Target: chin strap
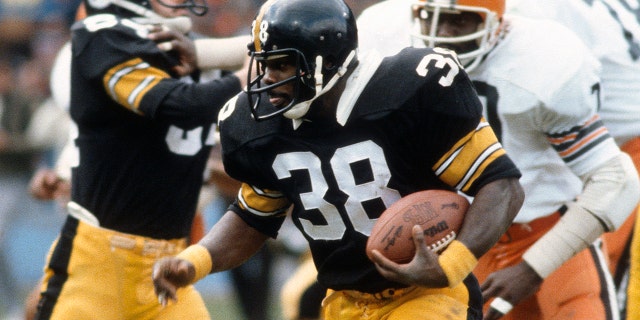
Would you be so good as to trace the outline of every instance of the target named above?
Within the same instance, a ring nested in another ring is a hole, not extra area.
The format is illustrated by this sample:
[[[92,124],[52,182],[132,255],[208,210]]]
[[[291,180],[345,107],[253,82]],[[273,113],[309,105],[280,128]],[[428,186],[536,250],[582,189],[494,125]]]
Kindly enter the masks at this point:
[[[348,67],[356,54],[356,50],[352,50],[347,57],[334,76],[327,82],[326,86],[323,87],[323,76],[322,72],[323,66],[323,60],[322,56],[316,56],[315,81],[316,93],[313,98],[310,99],[297,104],[282,115],[288,118],[294,120],[294,129],[298,128],[302,122],[301,118],[307,113],[311,105],[316,99],[330,90],[336,84],[339,79],[347,73]]]

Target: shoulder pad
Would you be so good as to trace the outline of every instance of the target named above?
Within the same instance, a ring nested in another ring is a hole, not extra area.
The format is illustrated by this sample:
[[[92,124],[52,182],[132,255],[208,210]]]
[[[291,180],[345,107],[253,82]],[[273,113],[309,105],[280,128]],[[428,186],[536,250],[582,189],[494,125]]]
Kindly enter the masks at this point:
[[[148,31],[144,26],[128,19],[123,19],[117,16],[109,14],[99,14],[90,16],[73,24],[72,29],[72,45],[74,57],[85,55],[90,58],[83,57],[83,61],[87,64],[83,69],[92,71],[92,76],[99,75],[107,69],[121,62],[135,58],[140,58],[154,66],[173,74],[171,68],[180,62],[169,53],[159,50],[155,42],[146,38]]]
[[[280,131],[284,122],[288,120],[283,117],[275,117],[261,121],[256,121],[252,118],[248,99],[246,93],[242,92],[229,100],[225,106],[221,109],[218,118],[218,124],[220,131],[220,137],[223,151],[228,154],[233,152],[250,142],[272,135]],[[265,94],[261,101],[265,108],[273,107],[269,102],[267,95]]]
[[[104,31],[109,31],[110,34],[120,34],[120,37],[135,39],[146,38],[148,31],[145,27],[131,20],[122,18],[112,14],[95,14],[97,15],[92,15],[82,20],[77,21],[72,25],[71,30],[74,34],[74,45],[80,49],[84,47],[95,35]],[[117,39],[119,37],[112,37]]]
[[[409,47],[392,56],[385,57],[356,102],[356,106],[351,117],[378,118],[403,106],[406,101],[414,97],[421,88],[436,86],[440,82],[447,78],[448,72],[453,68],[461,68],[455,56],[445,52],[437,52],[430,48],[415,48]]]

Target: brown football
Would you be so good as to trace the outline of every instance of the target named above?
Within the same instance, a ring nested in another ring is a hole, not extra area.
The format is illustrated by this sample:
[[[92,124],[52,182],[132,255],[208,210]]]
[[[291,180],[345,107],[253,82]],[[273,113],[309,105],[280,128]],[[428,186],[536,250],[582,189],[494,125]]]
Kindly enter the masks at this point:
[[[383,212],[376,222],[369,237],[366,248],[367,255],[371,258],[371,251],[375,249],[391,260],[397,263],[407,263],[412,260],[415,253],[415,247],[412,236],[412,229],[414,225],[420,225],[424,231],[425,241],[431,250],[439,252],[455,239],[461,227],[466,213],[469,207],[469,202],[465,197],[455,192],[444,190],[427,190],[413,193],[402,198],[393,204]]]

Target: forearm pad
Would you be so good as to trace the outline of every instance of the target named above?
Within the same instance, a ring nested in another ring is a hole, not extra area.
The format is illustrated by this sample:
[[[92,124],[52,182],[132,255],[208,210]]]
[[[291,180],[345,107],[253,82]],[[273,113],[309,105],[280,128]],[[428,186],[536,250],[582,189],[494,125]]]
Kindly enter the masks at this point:
[[[625,153],[621,153],[602,166],[581,177],[584,183],[583,191],[578,197],[576,202],[567,203],[568,210],[554,227],[525,252],[523,258],[541,277],[545,278],[580,251],[586,248],[604,232],[614,230],[622,224],[637,205],[640,195],[640,184],[638,180],[638,174],[629,156]]]
[[[567,203],[568,209],[561,219],[540,239],[524,253],[523,260],[543,279],[557,269],[564,263],[580,251],[586,248],[602,234],[605,230],[603,225],[600,220],[576,203]]]
[[[233,70],[240,69],[243,65],[248,56],[248,50],[247,45],[250,41],[250,36],[239,36],[228,38],[207,38],[194,40],[198,67],[203,70],[210,69],[218,69]]]
[[[606,231],[612,231],[620,227],[637,205],[640,198],[640,185],[638,174],[632,161],[628,154],[621,152],[619,155],[610,160],[605,164],[597,169],[581,177],[584,184],[582,194],[579,195],[576,203],[580,206],[600,219],[606,225]]]

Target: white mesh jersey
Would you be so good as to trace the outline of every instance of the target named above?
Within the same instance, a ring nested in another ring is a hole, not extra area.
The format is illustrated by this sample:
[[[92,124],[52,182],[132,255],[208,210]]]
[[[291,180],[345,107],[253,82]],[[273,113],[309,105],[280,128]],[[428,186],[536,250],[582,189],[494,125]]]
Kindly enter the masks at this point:
[[[416,3],[416,0],[386,0],[366,8],[357,18],[359,48],[363,51],[374,50],[385,56],[393,55],[398,52],[403,48],[412,45],[410,30],[412,30],[411,4]]]
[[[619,150],[595,114],[598,104],[599,63],[582,42],[568,29],[552,21],[534,20],[522,17],[507,16],[509,31],[478,67],[469,73],[483,102],[485,115],[498,135],[506,151],[523,173],[520,181],[525,190],[525,202],[514,222],[525,223],[555,211],[565,202],[573,200],[581,191],[582,185],[578,176],[598,167],[617,154]],[[410,34],[409,1],[401,0],[384,1],[378,7],[362,13],[358,22],[361,37],[360,48],[363,52],[374,49],[384,54],[390,54],[404,47],[412,45],[410,40],[397,34],[382,41],[367,41],[390,30],[405,30],[403,34]],[[390,14],[402,7],[407,13],[404,17]]]
[[[603,103],[599,113],[614,138],[621,144],[633,137],[640,136],[640,6],[632,7],[629,1],[619,0],[595,0],[591,1],[577,0],[549,1],[521,0],[509,0],[507,10],[516,14],[552,19],[565,25],[574,31],[596,55],[602,64],[602,73]]]

